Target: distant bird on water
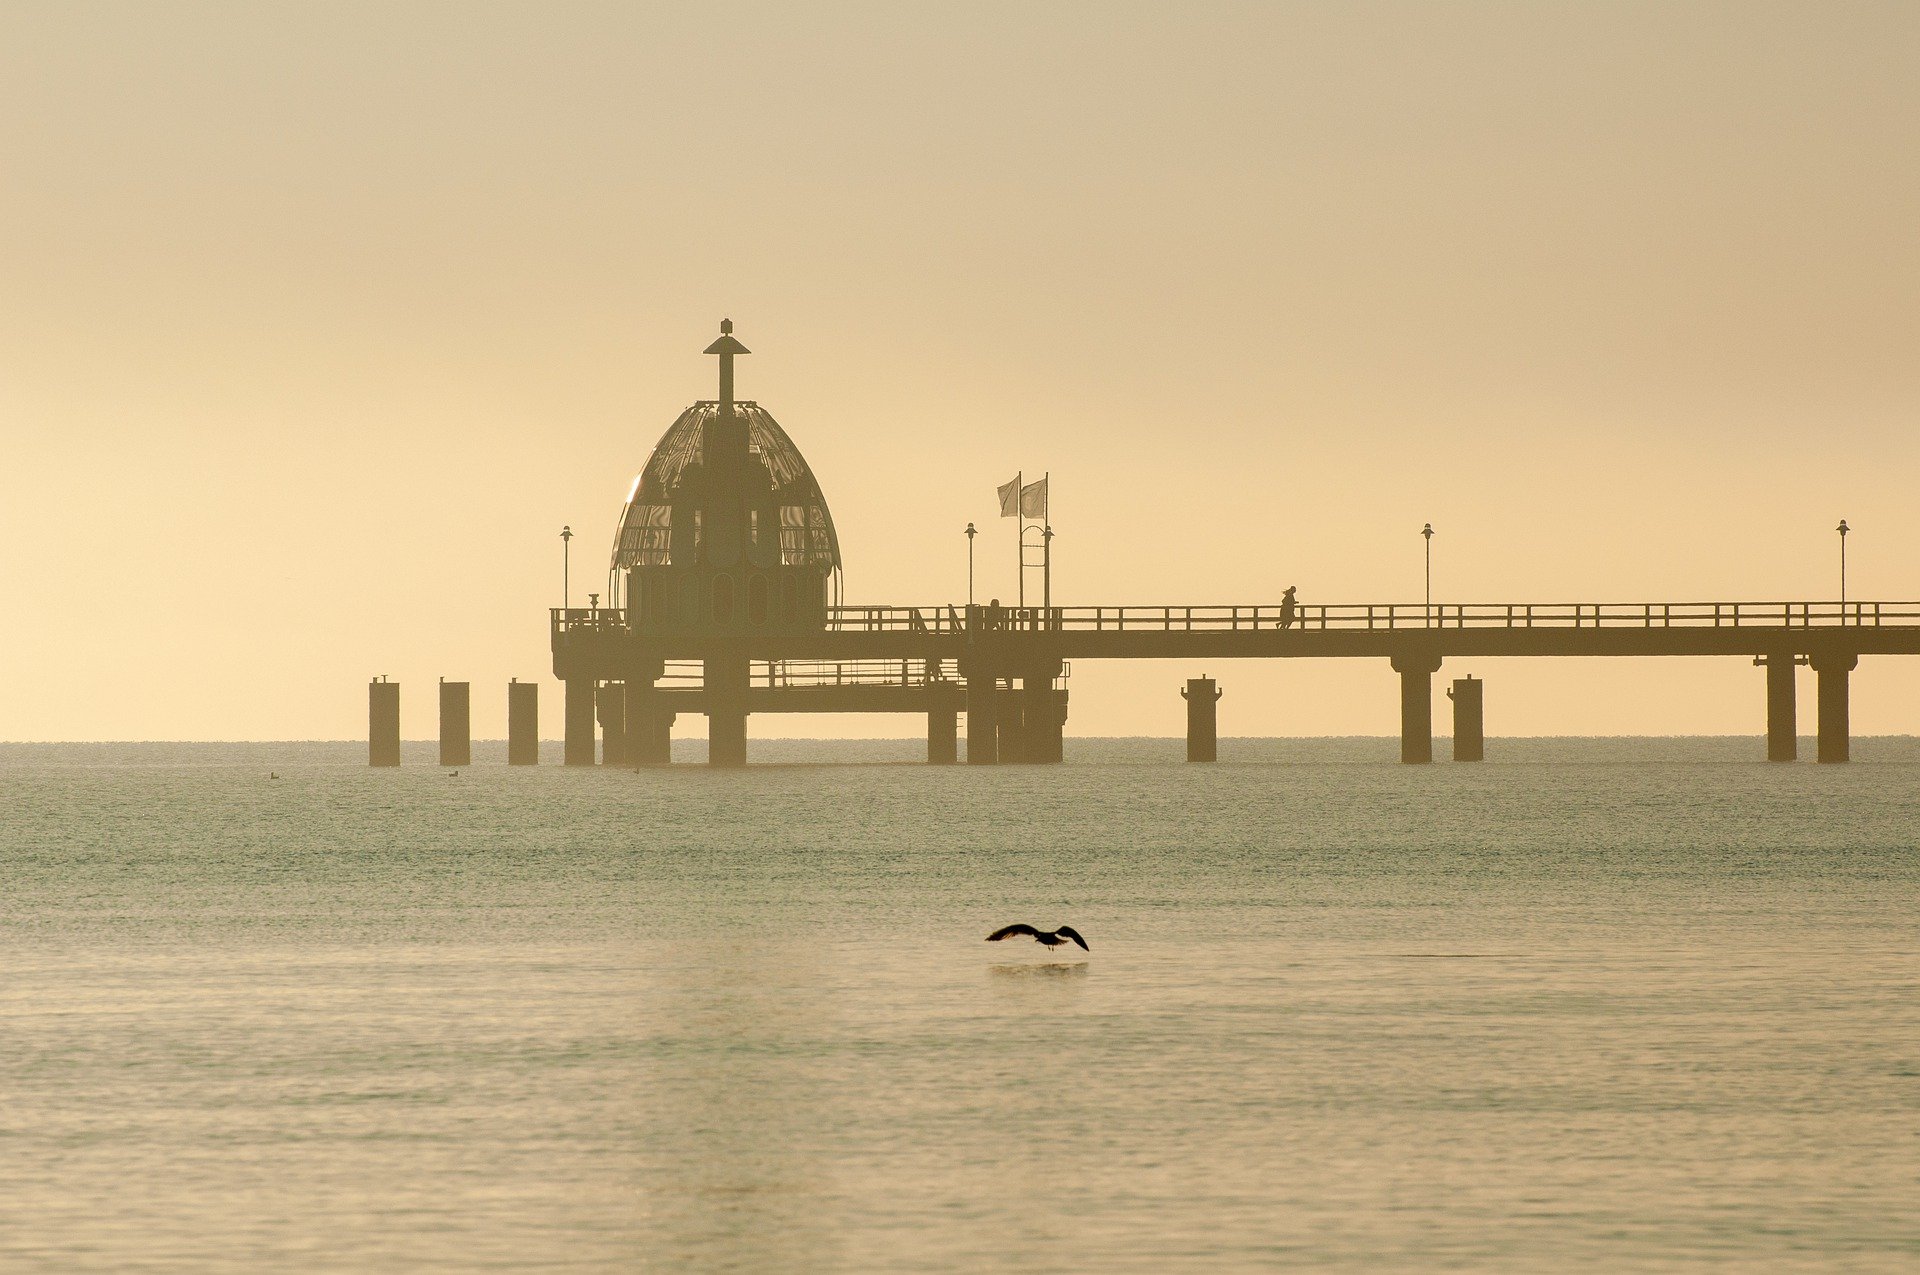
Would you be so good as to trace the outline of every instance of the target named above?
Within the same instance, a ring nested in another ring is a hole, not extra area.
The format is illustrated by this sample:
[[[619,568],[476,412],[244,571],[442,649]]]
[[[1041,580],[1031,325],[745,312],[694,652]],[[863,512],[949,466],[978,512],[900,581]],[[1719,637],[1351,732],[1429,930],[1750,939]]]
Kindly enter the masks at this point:
[[[1060,946],[1070,941],[1077,944],[1084,950],[1090,951],[1089,946],[1079,933],[1070,927],[1064,925],[1053,931],[1041,931],[1030,925],[1022,923],[1007,926],[989,935],[986,941],[995,942],[1018,936],[1030,936],[1048,948]]]

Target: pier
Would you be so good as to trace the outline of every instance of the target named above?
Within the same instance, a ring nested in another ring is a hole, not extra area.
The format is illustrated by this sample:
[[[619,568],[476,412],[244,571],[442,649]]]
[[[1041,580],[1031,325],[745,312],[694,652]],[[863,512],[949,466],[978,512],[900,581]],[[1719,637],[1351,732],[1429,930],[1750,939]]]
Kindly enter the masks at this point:
[[[734,397],[735,359],[749,352],[726,321],[706,353],[718,357],[718,397],[693,403],[667,429],[628,492],[608,569],[609,605],[552,608],[548,622],[553,674],[564,683],[565,764],[648,766],[668,763],[674,724],[688,713],[706,717],[710,765],[745,765],[749,718],[764,714],[909,713],[925,717],[928,762],[947,765],[963,759],[970,765],[1060,762],[1074,660],[1379,659],[1398,680],[1402,762],[1433,761],[1433,681],[1452,661],[1498,657],[1737,657],[1762,667],[1768,760],[1797,760],[1796,675],[1803,665],[1817,678],[1816,758],[1823,763],[1849,760],[1850,675],[1862,656],[1920,655],[1920,602],[1848,601],[1419,604],[1132,604],[1108,606],[848,605],[841,596],[841,547],[821,486],[793,441],[760,404]],[[1198,763],[1215,759],[1219,684],[1204,676],[1186,682],[1187,758]],[[1452,682],[1455,761],[1484,757],[1484,682],[1468,676]],[[370,688],[371,761],[397,765],[398,687],[379,681]],[[443,686],[443,762],[465,757],[465,684]],[[518,686],[522,743],[515,760],[531,762],[532,698]]]

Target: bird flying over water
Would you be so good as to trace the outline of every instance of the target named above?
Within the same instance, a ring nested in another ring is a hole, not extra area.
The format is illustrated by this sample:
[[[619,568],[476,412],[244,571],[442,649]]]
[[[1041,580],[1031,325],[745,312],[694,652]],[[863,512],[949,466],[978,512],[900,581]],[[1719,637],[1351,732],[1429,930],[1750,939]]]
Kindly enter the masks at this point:
[[[1053,931],[1041,931],[1030,925],[1022,923],[1004,927],[989,935],[986,941],[995,942],[1018,936],[1030,936],[1043,945],[1050,948],[1063,945],[1070,941],[1077,944],[1084,950],[1090,951],[1089,946],[1079,933],[1070,927],[1064,925]]]

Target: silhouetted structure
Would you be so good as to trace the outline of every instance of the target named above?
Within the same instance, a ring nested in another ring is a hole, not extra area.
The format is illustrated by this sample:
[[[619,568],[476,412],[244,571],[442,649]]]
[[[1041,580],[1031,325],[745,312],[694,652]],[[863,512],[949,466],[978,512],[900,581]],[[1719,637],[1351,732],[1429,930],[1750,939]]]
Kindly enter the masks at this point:
[[[537,683],[521,683],[515,678],[508,685],[508,764],[529,766],[538,764],[538,695],[539,687]]]
[[[1599,605],[1301,605],[1290,590],[1280,606],[958,607],[847,606],[838,599],[841,559],[830,513],[817,481],[793,443],[764,409],[733,396],[734,358],[747,352],[726,324],[707,352],[719,358],[719,397],[687,408],[666,432],[634,485],[622,514],[612,564],[626,605],[552,611],[553,670],[566,684],[566,759],[569,766],[594,763],[596,717],[608,743],[607,761],[633,765],[665,762],[676,712],[706,712],[713,765],[741,765],[751,712],[925,712],[930,763],[955,761],[958,713],[966,716],[966,763],[1059,762],[1071,659],[1375,658],[1399,673],[1402,761],[1432,761],[1432,680],[1449,658],[1585,656],[1747,656],[1767,667],[1768,756],[1793,757],[1794,665],[1809,662],[1819,679],[1819,760],[1847,760],[1849,674],[1861,654],[1920,654],[1920,603],[1810,602]],[[1474,761],[1483,755],[1482,682],[1468,677],[1453,684],[1455,757]],[[1190,757],[1214,751],[1213,688],[1203,700],[1188,692]]]
[[[1454,680],[1448,692],[1453,708],[1452,757],[1453,761],[1480,761],[1484,759],[1483,682],[1471,676]]]
[[[1181,693],[1187,704],[1186,760],[1190,763],[1217,761],[1217,739],[1216,720],[1217,702],[1221,696],[1214,679],[1204,677],[1188,680]]]
[[[439,741],[439,762],[441,766],[452,767],[471,765],[470,684],[466,682],[451,682],[441,679],[439,686],[440,732]]]
[[[400,686],[380,676],[369,683],[369,765],[377,767],[396,767],[400,765]]]

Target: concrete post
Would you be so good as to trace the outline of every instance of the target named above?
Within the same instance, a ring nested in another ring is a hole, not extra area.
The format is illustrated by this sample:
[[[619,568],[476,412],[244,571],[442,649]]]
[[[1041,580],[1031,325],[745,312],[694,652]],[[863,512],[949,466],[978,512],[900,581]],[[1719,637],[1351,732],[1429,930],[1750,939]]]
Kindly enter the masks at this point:
[[[1763,657],[1767,674],[1767,760],[1774,762],[1790,762],[1797,759],[1797,720],[1795,656],[1792,652],[1776,652]]]
[[[380,678],[369,683],[369,765],[375,767],[396,767],[400,765],[400,685]]]
[[[1452,760],[1471,762],[1484,761],[1483,682],[1470,676],[1463,679],[1455,679],[1447,692],[1452,702],[1453,729],[1452,742]]]
[[[968,675],[965,686],[965,708],[967,720],[967,765],[996,765],[999,758],[998,746],[997,699],[994,690],[995,679],[977,672]]]
[[[1222,694],[1213,678],[1189,678],[1180,693],[1187,703],[1186,759],[1190,764],[1217,761],[1217,702]]]
[[[747,760],[747,695],[750,675],[749,662],[743,655],[708,656],[703,663],[708,722],[709,764],[716,767],[744,767]]]
[[[955,764],[958,759],[958,708],[951,704],[939,704],[929,709],[927,716],[927,760],[929,764]]]
[[[508,686],[508,764],[518,766],[538,764],[538,683],[520,683],[514,678]]]
[[[1401,674],[1401,762],[1411,764],[1423,764],[1432,762],[1431,679],[1441,666],[1441,656],[1426,649],[1412,649],[1391,656],[1392,668]]]
[[[564,763],[568,766],[592,766],[595,762],[595,682],[591,677],[568,678],[565,683],[564,728]]]
[[[1055,740],[1058,734],[1057,704],[1053,684],[1055,674],[1044,670],[1022,678],[1020,691],[1023,757],[1028,763],[1047,764],[1057,761]]]
[[[998,735],[998,755],[1003,763],[1023,763],[1028,760],[1025,744],[1024,706],[1020,697],[1009,688],[1003,689],[996,684],[994,694],[996,706],[995,719]]]
[[[469,682],[449,682],[442,678],[439,684],[440,713],[439,764],[450,768],[471,765],[470,686]]]
[[[630,676],[625,685],[626,763],[634,766],[665,765],[671,762],[671,728],[675,715],[662,705],[651,677]]]
[[[616,766],[626,764],[627,758],[626,689],[623,682],[611,681],[600,686],[596,692],[596,714],[602,734],[601,759],[603,765]]]
[[[1814,652],[1810,660],[1817,676],[1817,761],[1821,763],[1842,763],[1849,761],[1850,749],[1849,702],[1849,674],[1858,662],[1858,654],[1848,651]]]

